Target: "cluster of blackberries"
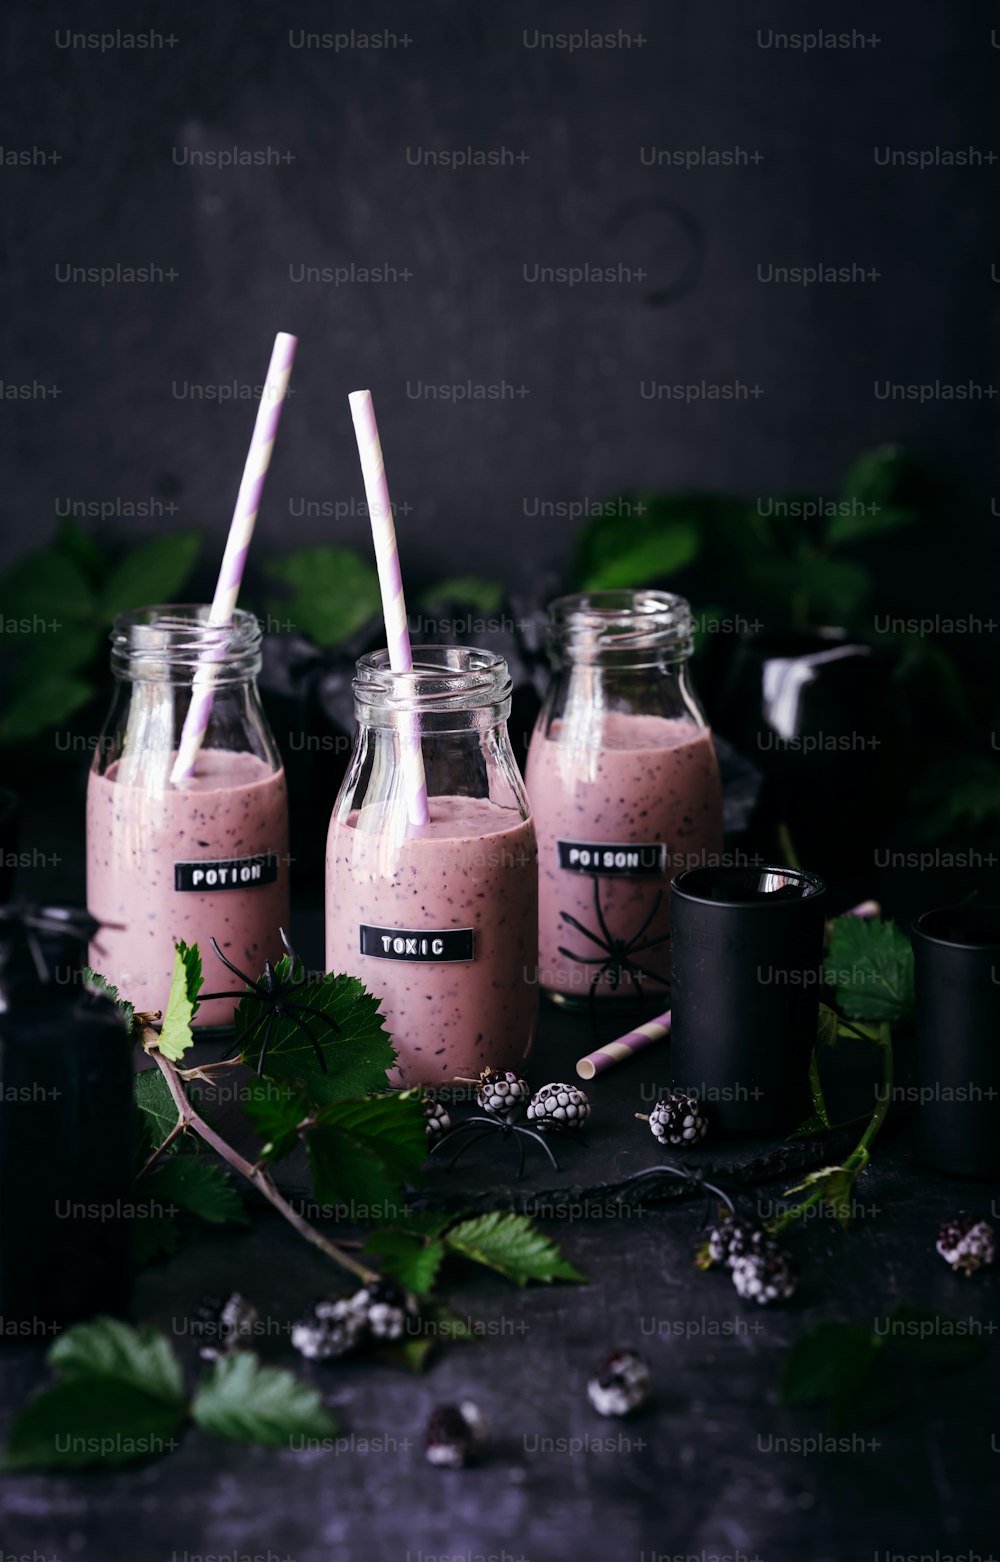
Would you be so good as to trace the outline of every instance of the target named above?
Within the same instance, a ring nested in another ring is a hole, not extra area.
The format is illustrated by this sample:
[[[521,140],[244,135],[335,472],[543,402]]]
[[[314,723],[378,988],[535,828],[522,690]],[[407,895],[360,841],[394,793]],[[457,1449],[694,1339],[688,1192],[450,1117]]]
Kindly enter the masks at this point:
[[[408,1320],[416,1316],[404,1292],[387,1281],[380,1280],[363,1287],[352,1295],[317,1302],[311,1313],[293,1325],[291,1336],[293,1346],[305,1357],[312,1360],[329,1360],[345,1355],[367,1340],[389,1342],[401,1339],[406,1331]]]
[[[532,1095],[528,1083],[514,1072],[489,1069],[482,1072],[476,1098],[478,1104],[483,1111],[493,1116],[512,1121],[526,1111],[527,1119],[535,1128],[564,1130],[581,1129],[590,1116],[591,1108],[587,1096],[578,1086],[558,1082],[546,1084]]]
[[[993,1227],[986,1221],[962,1212],[940,1227],[935,1248],[956,1273],[969,1276],[981,1268],[992,1264],[995,1256],[994,1234]]]
[[[453,1469],[462,1468],[479,1457],[486,1443],[488,1432],[486,1420],[474,1402],[464,1401],[459,1404],[441,1405],[434,1409],[426,1425],[425,1438],[425,1454],[428,1462],[441,1467]],[[625,1417],[641,1407],[649,1393],[650,1373],[646,1362],[631,1349],[616,1349],[606,1356],[587,1383],[587,1395],[594,1409],[603,1416]]]
[[[700,1141],[708,1133],[709,1123],[704,1108],[696,1097],[683,1090],[671,1090],[661,1097],[649,1115],[648,1120],[650,1129],[660,1144],[676,1148],[688,1147]]]
[[[199,1355],[206,1360],[216,1360],[240,1348],[246,1348],[255,1332],[259,1316],[256,1307],[239,1293],[234,1292],[224,1299],[215,1295],[205,1295],[193,1311],[191,1317],[191,1334],[199,1343]]]
[[[789,1253],[761,1225],[726,1211],[708,1234],[707,1253],[710,1261],[728,1268],[735,1288],[741,1298],[765,1305],[791,1298],[797,1287],[797,1274]]]

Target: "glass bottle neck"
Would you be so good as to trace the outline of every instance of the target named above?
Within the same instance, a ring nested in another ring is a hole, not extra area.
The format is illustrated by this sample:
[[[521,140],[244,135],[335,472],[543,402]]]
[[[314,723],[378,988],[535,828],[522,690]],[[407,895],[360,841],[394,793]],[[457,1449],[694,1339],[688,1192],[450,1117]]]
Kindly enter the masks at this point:
[[[254,681],[261,668],[262,626],[253,614],[236,608],[229,623],[214,624],[209,621],[211,610],[207,604],[168,604],[135,610],[117,616],[111,635],[111,669],[117,679],[129,682],[190,686],[196,678],[208,680],[213,688],[223,688]]]

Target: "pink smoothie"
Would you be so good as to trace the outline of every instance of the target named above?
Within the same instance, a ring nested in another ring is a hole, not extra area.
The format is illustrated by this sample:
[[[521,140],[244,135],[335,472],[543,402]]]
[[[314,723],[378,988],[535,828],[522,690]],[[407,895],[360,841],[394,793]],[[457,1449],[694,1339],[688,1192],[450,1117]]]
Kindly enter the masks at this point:
[[[474,1079],[484,1067],[514,1068],[524,1059],[533,1038],[538,1001],[534,975],[537,929],[537,859],[534,827],[515,810],[485,799],[447,795],[430,799],[431,821],[423,831],[392,848],[378,828],[378,808],[365,809],[360,829],[358,813],[331,822],[327,849],[326,967],[354,975],[383,1000],[382,1011],[399,1055],[397,1082],[442,1084],[459,1075]]]
[[[664,994],[669,974],[669,879],[722,850],[721,789],[717,760],[710,733],[687,719],[605,712],[577,745],[559,742],[562,723],[555,722],[548,737],[537,727],[530,746],[525,776],[539,842],[539,985],[567,997],[586,998],[599,965],[576,962],[559,953],[560,946],[587,958],[603,959],[602,947],[560,919],[565,910],[604,942],[595,909],[595,871],[601,910],[612,938],[633,940],[661,894],[659,905],[640,941],[657,941],[632,957],[657,979],[643,984],[650,995]],[[610,996],[614,990],[606,973],[599,974],[597,996]]]
[[[241,985],[216,957],[209,941],[213,935],[230,960],[248,974],[259,978],[265,961],[282,955],[279,926],[288,927],[289,906],[286,784],[283,769],[276,772],[253,754],[210,749],[200,752],[194,777],[178,786],[168,785],[161,793],[117,781],[118,764],[111,765],[105,775],[90,774],[87,799],[87,894],[89,911],[104,924],[122,924],[121,931],[106,925],[91,944],[90,962],[143,1011],[166,1006],[177,938],[200,945],[207,991],[238,991]],[[194,1024],[203,1026],[231,1024],[235,1004],[219,1000],[201,1005]]]

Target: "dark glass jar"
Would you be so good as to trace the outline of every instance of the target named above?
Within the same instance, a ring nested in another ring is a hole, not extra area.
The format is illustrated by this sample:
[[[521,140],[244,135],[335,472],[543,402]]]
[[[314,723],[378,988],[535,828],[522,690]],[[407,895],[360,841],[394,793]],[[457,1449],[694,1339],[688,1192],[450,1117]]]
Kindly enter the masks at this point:
[[[0,1310],[5,1338],[44,1340],[65,1325],[100,1312],[124,1314],[129,1301],[132,1233],[132,1048],[118,1005],[83,986],[86,941],[94,926],[86,915],[66,908],[0,907]]]

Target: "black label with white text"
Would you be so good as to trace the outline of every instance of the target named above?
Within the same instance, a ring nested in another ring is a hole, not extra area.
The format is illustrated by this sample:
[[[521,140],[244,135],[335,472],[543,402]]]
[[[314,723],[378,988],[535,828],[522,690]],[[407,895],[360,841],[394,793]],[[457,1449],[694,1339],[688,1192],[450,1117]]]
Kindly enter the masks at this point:
[[[395,928],[378,927],[360,924],[360,953],[371,957],[422,963],[469,962],[475,959],[475,934],[472,928],[421,931]]]
[[[232,859],[174,862],[174,889],[178,892],[212,892],[247,889],[276,882],[278,873],[278,856],[274,852]]]
[[[624,844],[601,842],[581,842],[557,840],[559,866],[563,870],[607,876],[653,877],[662,875],[666,869],[666,844],[660,842]]]

